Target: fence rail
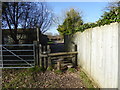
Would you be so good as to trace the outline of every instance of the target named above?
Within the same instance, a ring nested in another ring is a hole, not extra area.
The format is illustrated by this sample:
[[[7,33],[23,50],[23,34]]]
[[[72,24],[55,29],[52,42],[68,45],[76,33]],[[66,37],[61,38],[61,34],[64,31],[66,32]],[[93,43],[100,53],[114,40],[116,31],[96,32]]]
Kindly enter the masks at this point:
[[[75,52],[63,52],[57,53],[53,53],[47,54],[50,56],[55,56],[66,55],[70,55],[77,54],[76,50]]]

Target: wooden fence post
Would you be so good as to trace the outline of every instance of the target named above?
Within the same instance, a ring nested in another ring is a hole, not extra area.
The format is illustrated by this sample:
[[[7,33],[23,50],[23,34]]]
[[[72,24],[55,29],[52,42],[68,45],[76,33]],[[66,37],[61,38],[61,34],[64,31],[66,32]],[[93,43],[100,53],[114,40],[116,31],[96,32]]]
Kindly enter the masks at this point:
[[[77,54],[75,54],[72,59],[73,64],[76,68],[77,64]],[[77,45],[75,44],[74,43],[72,49],[73,47],[73,51],[77,51]]]
[[[35,65],[39,66],[39,45],[38,41],[34,41],[33,44],[34,42],[35,50]]]
[[[43,56],[41,59],[41,65],[44,69],[45,65],[45,52],[46,54],[45,50],[45,46],[43,44],[42,47],[42,52],[41,52]]]
[[[48,56],[47,60],[48,64],[47,62],[47,67],[52,67],[52,63],[51,58],[49,55],[50,51],[51,53],[50,46],[51,45],[47,45],[47,56]]]
[[[2,2],[0,0],[0,46],[1,44],[0,49],[0,61],[1,59],[0,64],[1,64],[0,67],[4,66],[3,65],[2,54],[2,28],[1,30],[2,24]]]
[[[37,41],[40,42],[40,31],[38,27],[36,28],[37,34]]]
[[[1,44],[0,48],[1,52],[0,50],[0,61],[1,59],[0,64],[1,64],[0,67],[3,67],[3,59],[2,55],[3,57],[2,52],[2,27],[1,29],[2,25],[2,2],[0,0],[0,46]],[[2,69],[0,69],[0,89],[2,90]]]
[[[39,44],[39,64],[41,68],[42,66],[42,56],[41,58],[42,52],[42,46],[43,45]]]
[[[39,62],[39,58],[40,60],[39,55],[39,49],[40,37],[40,31],[38,27],[36,29],[37,34],[36,32],[37,36],[37,41],[34,41],[35,49],[35,59],[36,57],[35,61],[35,65],[39,66],[40,65]]]
[[[77,54],[75,54],[75,68],[77,65]],[[75,51],[77,51],[77,45],[75,43],[74,46]]]
[[[51,58],[52,57],[48,56],[48,67],[52,67],[52,63]]]
[[[43,51],[46,56],[46,57],[44,57],[44,68],[47,69],[49,63],[50,64],[50,62],[49,61],[51,61],[50,59],[52,58],[49,58],[48,54],[50,53],[50,46],[49,45],[46,45],[43,47],[44,50]],[[48,60],[50,60],[48,61]]]
[[[63,59],[61,58],[57,60],[57,70],[61,70],[61,64]]]

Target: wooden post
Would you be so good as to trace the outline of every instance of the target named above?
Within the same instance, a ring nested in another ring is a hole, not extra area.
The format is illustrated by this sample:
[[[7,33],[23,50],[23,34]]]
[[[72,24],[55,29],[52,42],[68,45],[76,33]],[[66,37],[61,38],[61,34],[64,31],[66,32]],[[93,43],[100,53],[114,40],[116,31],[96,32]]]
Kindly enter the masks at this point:
[[[76,53],[74,58],[75,68],[77,65],[77,55]],[[74,50],[77,51],[77,46],[78,45],[74,44]]]
[[[2,24],[2,2],[0,2],[0,61],[1,59],[0,63],[0,67],[4,66],[1,64],[3,64],[2,57],[2,28],[1,30]]]
[[[48,56],[48,67],[52,67],[52,63],[51,58],[52,57]]]
[[[41,68],[42,66],[42,56],[41,58],[42,52],[42,46],[43,45],[39,44],[39,64]]]
[[[57,70],[61,70],[61,61],[57,61]]]
[[[35,42],[36,50],[35,49],[36,53],[36,65],[40,66],[38,65],[40,65],[39,62],[39,58],[40,60],[39,55],[39,49],[40,37],[40,32],[39,28],[36,28],[37,34],[37,41]]]
[[[1,31],[2,23],[2,2],[0,0],[0,46],[1,44],[0,48],[1,52],[0,50],[0,61],[1,59],[0,64],[1,64],[0,67],[3,67],[3,63],[2,52],[2,29]],[[2,89],[2,69],[0,69],[0,89]]]
[[[58,61],[57,59],[57,70],[61,70],[61,63],[63,59],[59,59]]]
[[[40,32],[39,28],[36,28],[37,34],[37,41],[40,42]]]
[[[51,51],[50,49],[50,45],[47,45],[47,57],[48,55],[47,60],[47,67],[52,67],[51,57],[49,56],[48,56]]]
[[[75,66],[77,66],[77,54],[75,54]],[[75,51],[77,51],[77,45],[75,43]]]
[[[64,45],[66,53],[68,50],[68,44],[69,40],[68,42],[69,36],[68,35],[64,35]]]
[[[48,65],[48,57],[46,57],[45,60],[45,69],[47,69]]]
[[[49,54],[51,52],[50,47],[50,45],[47,45],[47,54]]]
[[[35,65],[37,65],[38,67],[39,63],[39,49],[38,45],[39,45],[37,41],[32,42],[34,43],[35,47]]]
[[[77,54],[75,54],[72,59],[73,63],[76,68],[77,65]],[[77,51],[77,45],[75,44],[74,43],[72,48],[75,49],[72,51]]]
[[[43,64],[43,68],[47,67],[46,66],[46,57],[43,57],[43,61],[42,59],[43,63],[41,64]],[[46,55],[46,46],[43,46],[43,54]]]

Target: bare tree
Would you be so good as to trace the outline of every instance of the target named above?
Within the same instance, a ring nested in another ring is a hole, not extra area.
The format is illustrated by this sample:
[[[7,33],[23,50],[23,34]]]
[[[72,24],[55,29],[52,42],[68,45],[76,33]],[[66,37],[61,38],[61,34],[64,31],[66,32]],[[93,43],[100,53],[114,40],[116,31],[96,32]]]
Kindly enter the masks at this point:
[[[115,1],[108,3],[108,4],[105,8],[104,10],[108,10],[109,11],[117,8],[120,7],[120,1]]]
[[[52,13],[48,8],[46,3],[44,2],[45,3],[39,2],[36,3],[32,2],[4,2],[3,5],[2,10],[3,8],[2,16],[3,20],[2,21],[3,28],[8,28],[10,30],[10,34],[15,43],[19,43],[19,39],[22,37],[17,38],[19,37],[17,37],[18,33],[18,28],[22,28],[26,29],[39,27],[39,28],[41,32],[41,33],[45,33],[49,28],[52,23]]]

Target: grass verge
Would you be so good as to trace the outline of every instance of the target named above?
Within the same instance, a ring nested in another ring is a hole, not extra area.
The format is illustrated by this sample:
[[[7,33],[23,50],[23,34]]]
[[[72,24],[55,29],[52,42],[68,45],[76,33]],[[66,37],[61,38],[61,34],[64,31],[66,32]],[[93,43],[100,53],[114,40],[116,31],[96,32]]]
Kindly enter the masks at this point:
[[[54,72],[57,74],[62,74],[62,70],[55,70]]]
[[[68,68],[68,70],[66,71],[73,73],[76,71],[75,68]]]
[[[97,89],[99,87],[95,85],[93,82],[94,82],[89,79],[89,77],[82,70],[80,71],[80,78],[83,81],[83,83],[86,86],[86,88],[88,88],[89,90],[99,90],[99,89]],[[96,87],[97,87],[97,88]]]

